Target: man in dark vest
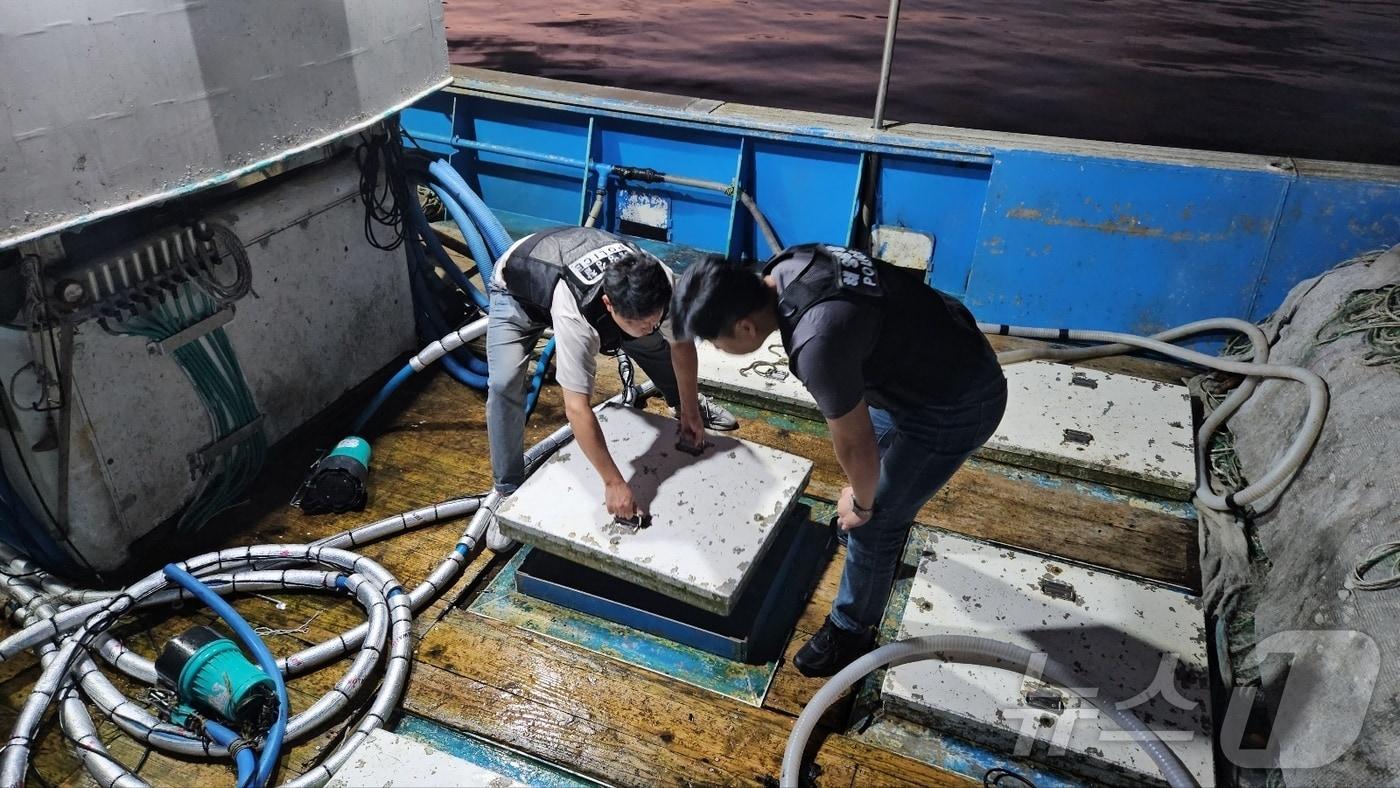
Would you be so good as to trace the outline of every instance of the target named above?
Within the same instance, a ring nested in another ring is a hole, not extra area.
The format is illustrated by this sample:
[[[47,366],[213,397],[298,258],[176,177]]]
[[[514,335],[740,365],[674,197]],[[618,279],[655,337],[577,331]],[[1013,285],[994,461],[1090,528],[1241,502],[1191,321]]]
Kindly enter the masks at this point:
[[[824,627],[795,655],[794,663],[806,676],[831,676],[871,647],[915,513],[994,432],[1006,406],[1006,383],[994,353],[969,311],[955,299],[927,286],[911,272],[845,247],[812,244],[787,249],[771,260],[761,275],[750,268],[714,257],[694,265],[679,279],[673,300],[672,317],[683,336],[705,338],[722,351],[740,355],[760,349],[775,330],[780,333],[792,371],[809,390],[828,424],[836,456],[849,481],[838,501],[838,523],[849,541],[840,588]]]
[[[732,430],[738,426],[733,416],[698,393],[695,344],[675,341],[668,315],[673,275],[658,259],[632,243],[600,230],[578,226],[539,232],[517,241],[495,265],[487,337],[489,375],[487,421],[495,489],[511,494],[524,480],[523,449],[528,358],[544,330],[552,327],[556,344],[556,374],[575,441],[603,480],[607,511],[626,520],[642,515],[629,486],[610,454],[592,407],[597,354],[625,352],[648,375],[680,421],[681,441],[701,446],[705,429]],[[513,546],[492,523],[487,545],[500,552]]]

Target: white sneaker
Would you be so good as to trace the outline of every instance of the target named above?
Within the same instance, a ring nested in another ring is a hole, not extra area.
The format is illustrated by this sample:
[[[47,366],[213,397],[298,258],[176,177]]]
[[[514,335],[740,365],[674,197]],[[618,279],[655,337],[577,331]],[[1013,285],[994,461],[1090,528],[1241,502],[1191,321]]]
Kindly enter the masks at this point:
[[[705,428],[718,431],[732,431],[737,429],[739,425],[737,419],[726,409],[710,401],[705,395],[701,394],[698,399],[703,423]],[[677,408],[670,408],[671,418],[678,418],[678,412]]]
[[[505,554],[511,552],[519,546],[518,542],[503,535],[500,529],[498,520],[493,516],[491,521],[486,534],[486,546],[496,554]]]

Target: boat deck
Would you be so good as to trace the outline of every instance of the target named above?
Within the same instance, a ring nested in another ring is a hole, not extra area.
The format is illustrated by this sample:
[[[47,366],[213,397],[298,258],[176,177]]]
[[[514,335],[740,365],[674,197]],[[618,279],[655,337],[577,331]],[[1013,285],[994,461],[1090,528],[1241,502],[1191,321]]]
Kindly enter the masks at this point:
[[[761,708],[750,706],[646,670],[468,612],[465,606],[506,562],[482,549],[460,580],[417,618],[417,656],[405,710],[593,778],[618,785],[776,783],[783,745],[796,715],[822,682],[801,677],[784,659]],[[367,432],[374,445],[369,508],[363,513],[307,518],[285,504],[307,465],[334,440],[361,400],[357,393],[298,435],[255,485],[251,498],[208,526],[208,544],[163,545],[150,563],[222,545],[307,541],[421,505],[489,489],[490,473],[482,397],[435,371],[410,380]],[[1103,489],[974,459],[920,512],[920,523],[1190,588],[1197,586],[1194,522],[1139,498],[1105,494]],[[254,625],[272,628],[266,637],[274,652],[285,653],[339,634],[363,620],[351,602],[318,595],[243,596],[235,605]],[[969,780],[834,732],[823,739],[817,758],[821,785],[967,785]],[[816,463],[807,495],[830,501],[843,479],[821,423],[735,406],[744,423],[738,436],[808,457]],[[451,549],[466,522],[445,522],[361,548],[411,588]],[[114,755],[154,785],[222,784],[233,776],[226,763],[198,764],[151,753],[106,722],[101,727]],[[30,776],[36,784],[87,784],[89,780],[51,715]],[[129,647],[154,657],[158,644],[208,613],[191,616],[162,614],[126,620],[119,632]],[[0,665],[0,725],[10,725],[38,675],[37,661],[27,656]],[[843,557],[839,549],[824,572],[785,652],[788,658],[818,628],[835,593]],[[347,663],[341,662],[289,683],[294,708],[304,708],[336,681]],[[559,389],[548,386],[528,427],[527,445],[565,423]],[[350,718],[291,750],[280,775],[284,780],[310,766],[317,751],[338,739]],[[1129,358],[1090,365],[1162,380],[1179,380],[1177,368]],[[611,363],[600,363],[601,397],[618,390]]]

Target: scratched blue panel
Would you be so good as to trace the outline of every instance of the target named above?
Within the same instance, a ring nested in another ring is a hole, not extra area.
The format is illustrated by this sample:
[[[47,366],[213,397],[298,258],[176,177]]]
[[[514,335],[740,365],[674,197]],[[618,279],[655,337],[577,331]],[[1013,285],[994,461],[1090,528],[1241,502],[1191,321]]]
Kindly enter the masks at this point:
[[[393,732],[417,741],[500,775],[536,788],[588,788],[598,784],[550,763],[514,752],[472,735],[416,715],[404,713],[399,720]]]
[[[752,140],[753,169],[752,193],[755,200],[783,244],[788,246],[810,242],[845,243],[851,218],[853,198],[858,182],[860,157],[858,152],[766,140]],[[757,259],[767,259],[772,254],[758,233],[750,233],[747,254]],[[748,222],[747,211],[741,211],[741,216]]]
[[[972,262],[991,166],[956,162],[883,156],[879,185],[879,212],[875,223],[881,225],[893,225],[932,235],[935,239],[934,258],[929,280],[933,286],[959,296],[965,292]]]
[[[400,123],[406,134],[405,143],[406,148],[419,147],[438,154],[449,154],[453,151],[450,145],[423,140],[416,140],[410,136],[415,133],[427,133],[442,137],[450,136],[452,131],[455,96],[444,92],[439,92],[428,97],[401,112]]]
[[[728,660],[666,639],[527,596],[516,591],[515,574],[531,548],[521,548],[468,608],[472,612],[595,652],[755,706],[761,706],[777,668],[777,660],[757,665]]]
[[[600,163],[654,169],[668,174],[729,184],[734,180],[738,162],[739,138],[735,136],[702,133],[656,124],[619,122],[612,120],[599,120],[596,128],[598,136],[595,157]],[[725,249],[728,236],[731,198],[721,193],[665,184],[649,184],[647,190],[669,195],[672,199],[671,242],[716,251]]]
[[[1261,319],[1276,308],[1293,285],[1359,253],[1400,243],[1400,182],[1357,181],[1318,177],[1303,177],[1291,185],[1271,252],[1250,318]]]
[[[584,173],[581,168],[525,160],[492,152],[462,151],[452,161],[492,208],[536,216],[553,222],[574,224],[578,222],[580,183]],[[581,162],[586,158],[588,125],[586,116],[473,97],[460,97],[458,101],[456,134],[470,140],[574,159]]]
[[[1247,316],[1287,183],[1287,176],[1266,172],[1229,170],[1018,151],[999,154],[994,165],[966,300],[980,320],[1058,327],[1101,328],[1144,334],[1207,316]]]

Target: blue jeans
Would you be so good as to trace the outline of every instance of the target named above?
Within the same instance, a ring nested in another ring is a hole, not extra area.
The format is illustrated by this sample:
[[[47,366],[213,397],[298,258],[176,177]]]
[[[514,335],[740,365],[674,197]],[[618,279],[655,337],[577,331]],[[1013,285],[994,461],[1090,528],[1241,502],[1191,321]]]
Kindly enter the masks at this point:
[[[1003,379],[950,406],[929,406],[897,411],[869,408],[881,457],[881,472],[873,506],[876,510],[868,522],[848,532],[847,552],[839,590],[830,615],[832,622],[845,631],[862,631],[880,622],[913,520],[922,506],[940,490],[967,458],[993,435],[1006,407],[1006,385]]]
[[[492,284],[490,288],[490,308],[486,338],[489,374],[486,412],[489,444],[495,489],[504,494],[512,493],[524,480],[523,443],[527,416],[525,406],[528,388],[528,366],[531,353],[548,325],[531,319],[517,299],[504,289]],[[654,383],[669,405],[676,407],[679,402],[678,384],[672,364],[669,344],[658,331],[646,337],[629,338],[622,343],[622,348]]]

